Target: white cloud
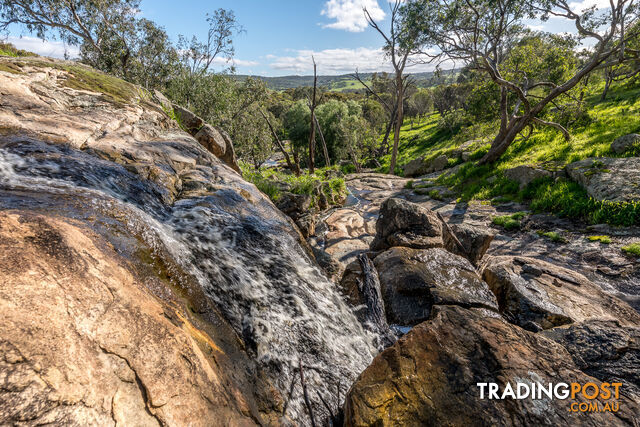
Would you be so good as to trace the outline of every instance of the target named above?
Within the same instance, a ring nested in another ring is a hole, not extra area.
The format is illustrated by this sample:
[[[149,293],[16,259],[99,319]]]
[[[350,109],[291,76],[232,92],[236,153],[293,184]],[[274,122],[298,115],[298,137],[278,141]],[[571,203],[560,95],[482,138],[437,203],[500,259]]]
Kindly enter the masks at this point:
[[[43,56],[58,58],[64,58],[66,51],[70,58],[75,58],[79,56],[79,51],[78,47],[66,45],[59,41],[44,41],[38,38],[30,37],[27,36],[21,37],[8,36],[5,41],[12,44],[19,49],[26,50],[37,54]]]
[[[243,67],[247,67],[260,65],[260,63],[255,61],[245,60],[233,58],[229,59],[221,57],[218,57],[213,60],[213,65],[227,67],[231,65]]]
[[[318,73],[324,75],[336,75],[353,73],[356,69],[361,72],[392,71],[392,68],[382,49],[377,48],[373,49],[362,47],[355,49],[347,49],[341,48],[318,51],[306,50],[298,50],[296,56],[289,56],[275,57],[270,67],[281,72],[289,72],[295,74],[309,74],[313,72],[312,55],[318,65]],[[417,65],[408,68],[407,72],[431,71],[434,67],[429,65]]]
[[[603,9],[611,7],[609,0],[583,0],[579,1],[576,1],[569,3],[569,7],[576,13],[580,13],[585,10],[594,6],[598,9]]]
[[[366,8],[373,19],[377,21],[385,18],[385,13],[380,7],[377,0],[328,0],[321,13],[328,18],[336,21],[329,24],[324,25],[324,28],[329,28],[349,31],[350,32],[361,32],[365,30],[368,24],[363,9]]]

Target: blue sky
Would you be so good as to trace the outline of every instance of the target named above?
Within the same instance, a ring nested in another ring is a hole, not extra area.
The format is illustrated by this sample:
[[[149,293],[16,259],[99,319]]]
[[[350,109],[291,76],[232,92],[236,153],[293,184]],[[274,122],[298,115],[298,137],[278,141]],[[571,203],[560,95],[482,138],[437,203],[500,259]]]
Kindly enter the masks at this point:
[[[381,51],[382,39],[375,31],[367,27],[362,10],[364,5],[384,28],[388,27],[389,6],[386,0],[219,0],[215,1],[197,0],[142,0],[140,14],[164,27],[175,42],[179,35],[205,37],[207,31],[206,14],[219,8],[232,9],[246,32],[237,36],[234,42],[236,50],[235,63],[238,73],[270,76],[311,74],[312,70],[311,55],[315,56],[321,74],[339,74],[352,73],[357,67],[361,72],[390,70]],[[72,54],[78,50],[54,41],[42,42],[14,27],[8,40],[18,46],[48,56],[62,56],[66,50]],[[569,29],[552,21],[542,26],[538,23],[531,23],[535,27],[557,32]],[[607,0],[581,0],[581,6]],[[430,66],[414,66],[413,71],[427,71]],[[222,68],[226,65],[221,60],[217,67]]]

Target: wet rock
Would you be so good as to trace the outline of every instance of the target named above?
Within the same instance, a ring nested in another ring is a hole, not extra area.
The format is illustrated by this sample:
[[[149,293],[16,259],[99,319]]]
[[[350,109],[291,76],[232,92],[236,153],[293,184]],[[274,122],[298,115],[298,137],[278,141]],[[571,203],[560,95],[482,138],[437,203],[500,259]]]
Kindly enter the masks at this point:
[[[481,279],[468,260],[439,248],[421,250],[400,247],[390,249],[375,257],[374,262],[380,278],[381,290],[389,323],[404,325],[415,325],[429,318],[433,305],[459,305],[465,307],[477,307],[497,311],[498,307],[496,299],[487,286]]]
[[[497,297],[501,312],[510,321],[526,329],[536,332],[541,330],[592,319],[607,320],[616,320],[625,325],[640,324],[640,315],[626,303],[608,294],[581,274],[534,258],[501,256],[488,258],[483,269],[483,278]]]
[[[390,198],[382,204],[379,217],[376,226],[376,236],[371,246],[372,250],[382,250],[397,246],[425,249],[444,246],[443,237],[442,222],[434,212],[419,205],[402,199]]]
[[[549,171],[534,167],[525,165],[521,165],[511,169],[506,170],[504,173],[505,177],[519,183],[521,188],[525,187],[532,182],[537,179],[551,177],[552,173]]]
[[[587,400],[580,396],[575,400],[546,399],[498,400],[480,399],[478,383],[499,383],[501,393],[507,382],[514,387],[520,382],[548,384],[562,382],[601,383],[578,369],[567,351],[560,345],[538,334],[533,334],[498,318],[485,316],[475,310],[458,307],[438,307],[432,319],[417,326],[392,346],[381,353],[363,373],[349,391],[345,405],[345,426],[375,425],[379,426],[414,425],[546,425],[618,425],[629,423],[640,410],[638,402],[623,395],[618,413],[575,414],[570,412],[570,404]]]
[[[311,396],[331,385],[353,381],[372,359],[377,347],[332,284],[320,273],[292,221],[277,209],[255,186],[245,181],[186,132],[137,87],[79,64],[52,60],[1,57],[0,64],[20,62],[21,74],[0,73],[0,208],[30,212],[39,211],[100,234],[106,240],[95,240],[99,250],[116,250],[126,271],[134,264],[150,270],[137,275],[134,285],[153,294],[153,299],[132,293],[124,299],[130,304],[157,303],[154,317],[131,315],[132,320],[113,323],[104,333],[113,337],[113,350],[127,359],[140,348],[145,350],[135,362],[150,370],[140,375],[143,386],[153,380],[170,385],[170,392],[163,392],[161,401],[150,398],[152,413],[173,411],[171,397],[186,419],[170,419],[165,425],[208,425],[245,424],[243,416],[256,423],[277,425],[294,378],[299,380],[298,361],[320,369],[309,369],[304,374]],[[69,327],[55,329],[39,317],[36,331],[24,306],[35,310],[28,297],[0,307],[0,322],[11,318],[12,326],[0,325],[0,342],[6,331],[20,330],[33,347],[51,347],[65,357],[64,364],[80,367],[70,372],[51,361],[52,408],[79,412],[96,407],[94,396],[100,396],[98,406],[111,405],[114,389],[92,382],[93,366],[75,365],[93,357],[63,353],[56,343],[73,348],[75,342],[59,338],[65,334],[87,336],[112,299],[101,281],[89,274],[73,280],[79,291],[53,294],[41,310],[48,317],[52,310],[71,308],[72,298],[90,298],[94,286],[105,298],[70,312]],[[187,353],[188,346],[162,340],[155,346],[156,334],[162,335],[164,319],[189,330],[214,374],[201,384],[174,373],[187,371],[195,380],[204,367]],[[282,423],[303,425],[308,419],[299,387],[294,388]],[[33,412],[25,418],[60,424],[112,424],[108,421],[47,419]],[[7,412],[19,401],[25,406],[41,407],[43,399],[27,393],[12,399]],[[67,264],[73,268],[86,263],[91,268],[98,254],[92,252],[86,257],[69,257]],[[78,90],[87,75],[109,84]],[[50,277],[52,285],[64,284],[68,277],[50,272],[34,278]],[[166,366],[155,359],[166,356],[171,382],[153,368]],[[124,425],[151,424],[133,416],[117,421]],[[320,401],[312,401],[319,419],[328,413]],[[0,257],[12,254],[15,242],[10,242],[0,250]],[[126,387],[139,388],[125,368]],[[110,264],[103,275],[117,275]],[[175,313],[187,316],[194,330]],[[35,258],[45,264],[47,251]],[[156,263],[171,261],[156,272]],[[10,286],[10,298],[21,298]],[[78,379],[70,387],[66,382],[69,377]],[[212,414],[198,408],[212,406]],[[0,413],[6,398],[0,395]],[[114,299],[114,312],[122,305]],[[125,398],[124,403],[145,401]],[[0,289],[6,281],[0,273]],[[55,243],[45,248],[55,252]],[[184,349],[184,357],[173,357]],[[15,260],[1,265],[21,264]]]
[[[613,152],[618,154],[622,154],[630,150],[635,147],[640,147],[640,134],[629,134],[618,138],[612,143],[611,148]]]
[[[596,378],[603,382],[619,382],[623,384],[624,391],[635,395],[635,399],[640,399],[640,341],[640,327],[623,326],[618,321],[608,321],[592,320],[565,327],[552,329],[542,332],[545,336],[557,342],[565,347],[575,363],[583,372]]]
[[[640,187],[629,183],[640,183],[640,158],[636,157],[630,158],[591,158],[572,163],[566,166],[566,171],[570,178],[584,187],[589,195],[598,200],[604,200],[618,202],[628,202],[640,200]]]
[[[109,244],[96,234],[72,221],[30,213],[7,211],[0,213],[0,356],[0,378],[4,379],[0,393],[0,424],[15,424],[111,425],[115,422],[130,425],[202,425],[236,423],[240,425],[255,425],[261,422],[249,392],[242,387],[242,371],[229,375],[229,362],[218,342],[194,326],[187,313],[178,306],[163,302],[148,291],[146,285],[159,278],[149,275],[142,280],[131,272],[131,261],[122,259]]]
[[[468,259],[472,264],[477,265],[486,253],[495,237],[495,235],[490,229],[485,227],[473,226],[466,224],[454,224],[450,226],[451,231],[461,245],[461,248],[451,237],[451,233],[448,232],[444,233],[444,244],[446,249],[451,252],[462,256]]]

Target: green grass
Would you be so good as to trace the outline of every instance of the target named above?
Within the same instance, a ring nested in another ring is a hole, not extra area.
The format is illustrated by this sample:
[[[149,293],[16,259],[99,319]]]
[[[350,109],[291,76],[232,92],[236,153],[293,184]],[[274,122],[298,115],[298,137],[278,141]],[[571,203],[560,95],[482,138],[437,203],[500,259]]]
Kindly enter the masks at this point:
[[[617,202],[599,201],[589,197],[585,190],[578,184],[567,180],[554,181],[550,179],[536,180],[515,197],[530,202],[530,209],[535,212],[550,212],[562,217],[583,220],[591,224],[605,223],[620,226],[630,226],[640,224],[640,202]]]
[[[521,227],[521,220],[528,214],[525,212],[518,212],[511,215],[497,216],[492,218],[492,224],[503,227],[506,230],[519,230]]]
[[[601,235],[597,236],[588,236],[587,239],[591,242],[598,242],[602,244],[611,244],[612,241],[610,237],[605,235]]]
[[[458,193],[460,201],[490,201],[496,204],[513,201],[530,203],[532,211],[553,213],[563,217],[583,220],[591,224],[604,223],[623,226],[640,225],[640,206],[639,202],[621,203],[593,200],[581,186],[568,180],[543,180],[531,184],[528,188],[521,190],[518,183],[505,179],[504,172],[508,169],[521,165],[534,165],[550,170],[559,170],[569,163],[589,157],[621,157],[610,151],[610,144],[618,137],[631,133],[640,133],[640,87],[617,87],[603,103],[599,98],[601,87],[596,87],[587,99],[590,120],[569,128],[572,138],[568,142],[552,128],[537,128],[533,136],[527,140],[516,140],[499,161],[491,165],[477,166],[473,162],[483,156],[489,148],[489,144],[496,132],[496,123],[478,123],[454,133],[438,128],[439,116],[434,114],[412,130],[408,125],[402,126],[399,165],[403,165],[416,158],[423,156],[428,159],[454,152],[465,141],[476,140],[471,149],[471,161],[463,165],[454,173],[443,174],[436,180],[437,184],[447,186]],[[452,156],[448,158],[450,167],[461,163],[456,157]],[[593,172],[611,172],[596,164]],[[388,156],[383,159],[382,171],[388,170]],[[633,149],[624,156],[635,155]]]
[[[640,243],[635,243],[628,245],[629,246],[622,247],[622,251],[626,253],[627,255],[636,256],[640,256]]]
[[[336,171],[336,167],[316,169],[314,175],[303,174],[299,177],[271,169],[263,169],[257,171],[247,163],[240,162],[244,178],[251,182],[274,202],[278,201],[282,195],[283,191],[287,191],[296,194],[303,194],[312,196],[312,206],[317,206],[317,191],[321,191],[329,201],[343,198],[347,194],[346,185],[344,179],[329,176],[330,171]]]
[[[561,243],[563,244],[569,242],[557,232],[550,232],[538,231],[537,233],[540,237],[544,237],[550,240],[555,243]]]
[[[9,43],[0,42],[0,56],[18,57],[37,56],[35,53],[24,50],[18,49],[16,47]]]

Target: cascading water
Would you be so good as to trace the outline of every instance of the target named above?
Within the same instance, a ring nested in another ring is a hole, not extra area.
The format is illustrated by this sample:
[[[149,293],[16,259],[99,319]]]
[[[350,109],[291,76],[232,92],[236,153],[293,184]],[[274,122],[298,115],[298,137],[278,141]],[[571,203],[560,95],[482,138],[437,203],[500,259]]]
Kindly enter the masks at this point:
[[[336,290],[313,263],[293,236],[284,230],[282,220],[265,217],[263,212],[232,189],[221,190],[209,196],[179,200],[172,207],[162,203],[162,190],[156,184],[144,180],[117,164],[78,150],[32,140],[20,140],[0,142],[0,208],[59,209],[73,216],[74,203],[80,200],[109,215],[115,210],[125,213],[114,218],[144,238],[146,244],[157,249],[158,253],[169,253],[181,267],[195,277],[205,292],[244,341],[259,366],[286,399],[293,383],[297,381],[292,398],[287,404],[287,417],[303,425],[308,421],[299,385],[298,364],[301,360],[317,417],[327,413],[318,400],[318,391],[328,398],[340,382],[343,391],[370,362],[377,351],[376,336],[364,330]]]

